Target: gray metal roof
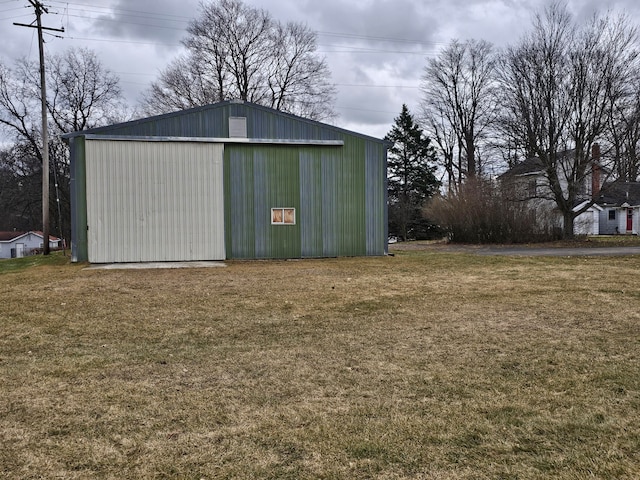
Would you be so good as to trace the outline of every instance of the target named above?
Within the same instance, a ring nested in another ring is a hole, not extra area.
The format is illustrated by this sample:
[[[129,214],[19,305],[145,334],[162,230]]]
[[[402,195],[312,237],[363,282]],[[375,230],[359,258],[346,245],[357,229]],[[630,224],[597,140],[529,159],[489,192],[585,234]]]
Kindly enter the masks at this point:
[[[632,206],[640,205],[640,182],[633,182],[613,181],[602,186],[601,194],[596,203],[607,206],[621,206],[625,203]]]
[[[245,117],[247,121],[247,137],[254,140],[263,139],[334,141],[343,140],[345,135],[358,137],[366,140],[389,145],[387,141],[344,129],[328,124],[307,119],[256,104],[237,100],[231,100],[160,115],[69,133],[62,136],[67,139],[80,136],[91,135],[153,137],[189,137],[229,139],[229,117]]]

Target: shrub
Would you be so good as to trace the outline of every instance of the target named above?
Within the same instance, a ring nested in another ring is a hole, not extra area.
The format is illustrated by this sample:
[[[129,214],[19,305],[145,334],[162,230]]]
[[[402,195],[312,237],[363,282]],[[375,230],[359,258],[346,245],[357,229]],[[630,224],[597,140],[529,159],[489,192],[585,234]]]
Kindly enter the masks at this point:
[[[424,209],[425,216],[442,227],[452,242],[467,243],[520,243],[546,241],[558,238],[558,231],[557,217],[551,209],[545,207],[543,203],[535,204],[528,202],[510,200],[501,190],[488,181],[480,179],[473,179],[460,186],[457,192],[432,199]]]

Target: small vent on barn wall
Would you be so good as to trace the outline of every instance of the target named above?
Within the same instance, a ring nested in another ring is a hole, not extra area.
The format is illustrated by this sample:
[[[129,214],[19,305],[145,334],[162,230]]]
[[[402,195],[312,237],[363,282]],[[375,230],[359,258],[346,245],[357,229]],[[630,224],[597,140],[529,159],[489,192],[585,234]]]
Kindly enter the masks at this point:
[[[229,138],[247,138],[247,134],[246,117],[229,117]]]

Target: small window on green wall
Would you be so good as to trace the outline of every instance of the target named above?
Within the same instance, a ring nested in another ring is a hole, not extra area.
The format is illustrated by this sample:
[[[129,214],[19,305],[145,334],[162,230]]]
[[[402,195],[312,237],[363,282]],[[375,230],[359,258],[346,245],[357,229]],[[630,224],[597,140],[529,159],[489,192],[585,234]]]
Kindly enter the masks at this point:
[[[271,208],[271,223],[274,225],[295,225],[296,221],[295,216],[295,208]]]

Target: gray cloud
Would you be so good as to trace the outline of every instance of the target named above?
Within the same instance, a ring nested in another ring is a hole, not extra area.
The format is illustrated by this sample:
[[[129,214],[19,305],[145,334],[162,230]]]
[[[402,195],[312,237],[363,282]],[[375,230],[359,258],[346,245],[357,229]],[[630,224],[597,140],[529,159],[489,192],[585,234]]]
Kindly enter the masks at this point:
[[[265,9],[280,21],[301,21],[318,32],[319,52],[326,57],[339,91],[337,99],[338,125],[382,137],[389,129],[403,102],[417,115],[420,96],[418,88],[425,62],[453,39],[484,39],[500,47],[516,42],[530,27],[532,13],[548,4],[548,0],[385,0],[323,0],[244,0],[249,4]],[[50,0],[52,15],[46,16],[45,23],[56,27],[63,23],[68,31],[64,40],[48,37],[47,52],[59,52],[69,47],[86,46],[96,51],[105,66],[119,75],[129,102],[134,103],[150,82],[181,50],[179,43],[184,36],[188,20],[197,16],[199,0],[87,0],[66,2]],[[11,64],[14,59],[26,56],[37,60],[37,47],[32,29],[15,27],[10,23],[17,20],[28,24],[34,17],[15,17],[32,13],[30,9],[0,15],[0,27],[5,35],[0,45],[0,62]],[[569,8],[580,20],[589,17],[598,9],[626,10],[636,21],[640,21],[640,4],[635,0],[615,0],[604,3],[598,0],[568,0]]]
[[[185,35],[186,29],[190,20],[196,17],[198,10],[198,2],[194,0],[177,1],[173,0],[137,0],[133,2],[122,0],[118,0],[113,3],[111,13],[98,15],[92,25],[99,34],[110,36],[151,40],[166,44],[177,44]]]

